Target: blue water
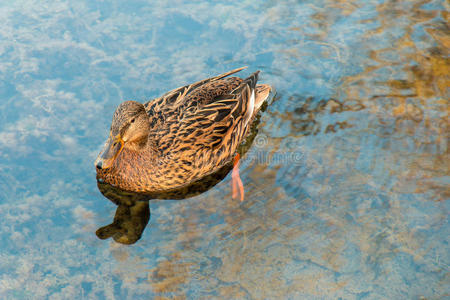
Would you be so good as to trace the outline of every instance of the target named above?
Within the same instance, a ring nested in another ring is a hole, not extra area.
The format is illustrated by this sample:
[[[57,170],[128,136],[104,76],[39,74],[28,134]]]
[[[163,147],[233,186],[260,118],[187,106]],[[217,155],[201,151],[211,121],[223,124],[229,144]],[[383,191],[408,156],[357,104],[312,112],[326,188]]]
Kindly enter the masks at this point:
[[[449,194],[448,114],[450,61],[449,56],[448,2],[442,1],[206,1],[202,2],[130,1],[27,1],[1,1],[0,7],[0,207],[0,299],[144,299],[160,297],[198,299],[440,299],[449,297]],[[248,66],[242,76],[261,69],[260,83],[269,83],[277,90],[273,102],[262,116],[258,135],[242,163],[240,172],[245,186],[245,202],[231,199],[230,175],[208,192],[183,201],[150,201],[151,219],[138,243],[127,246],[95,237],[96,229],[112,222],[116,206],[98,192],[93,163],[108,133],[112,115],[119,102],[132,99],[144,102],[179,86],[243,66]]]

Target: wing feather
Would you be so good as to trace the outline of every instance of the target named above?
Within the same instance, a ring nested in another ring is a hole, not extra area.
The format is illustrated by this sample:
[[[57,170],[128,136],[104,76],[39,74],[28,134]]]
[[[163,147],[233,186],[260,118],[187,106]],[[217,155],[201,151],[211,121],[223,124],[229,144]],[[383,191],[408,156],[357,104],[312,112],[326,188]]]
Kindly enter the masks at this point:
[[[180,124],[180,134],[184,135],[186,131],[192,132],[192,135],[197,138],[197,144],[202,144],[206,147],[211,148],[216,148],[221,145],[226,144],[228,139],[237,139],[231,142],[236,145],[245,133],[249,121],[253,115],[253,111],[255,106],[255,88],[258,77],[257,71],[241,83],[238,87],[229,93],[217,96],[211,102],[184,116]],[[198,127],[192,131],[192,127]]]

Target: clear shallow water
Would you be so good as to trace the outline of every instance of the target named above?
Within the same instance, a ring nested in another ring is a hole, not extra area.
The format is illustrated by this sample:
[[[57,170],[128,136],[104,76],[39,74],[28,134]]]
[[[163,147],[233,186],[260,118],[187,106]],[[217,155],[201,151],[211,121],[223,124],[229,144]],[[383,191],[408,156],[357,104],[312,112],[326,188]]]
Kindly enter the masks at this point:
[[[110,1],[91,3],[87,1],[7,1],[0,3],[0,237],[0,297],[9,299],[44,298],[89,298],[110,299],[164,297],[177,298],[406,299],[439,299],[449,297],[449,165],[448,148],[449,50],[448,3],[440,1],[269,1],[260,4],[250,1],[164,4],[130,0],[126,5]],[[278,96],[262,117],[257,138],[241,165],[241,175],[247,190],[244,204],[231,199],[230,176],[204,194],[182,201],[151,201],[151,220],[139,241],[131,247],[97,239],[94,230],[111,222],[116,206],[101,195],[96,186],[93,162],[108,132],[113,111],[120,102],[130,99],[144,101],[183,84],[242,66],[249,66],[248,72],[261,69],[261,82],[273,84]]]

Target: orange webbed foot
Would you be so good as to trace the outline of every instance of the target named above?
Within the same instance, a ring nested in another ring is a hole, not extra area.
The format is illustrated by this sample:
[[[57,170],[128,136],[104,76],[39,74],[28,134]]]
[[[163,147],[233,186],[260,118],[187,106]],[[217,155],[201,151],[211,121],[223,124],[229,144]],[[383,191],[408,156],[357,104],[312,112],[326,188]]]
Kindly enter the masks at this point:
[[[239,175],[239,167],[240,155],[236,154],[233,161],[232,180],[232,199],[236,199],[238,195],[238,190],[240,194],[240,201],[243,202],[244,200],[244,187]]]

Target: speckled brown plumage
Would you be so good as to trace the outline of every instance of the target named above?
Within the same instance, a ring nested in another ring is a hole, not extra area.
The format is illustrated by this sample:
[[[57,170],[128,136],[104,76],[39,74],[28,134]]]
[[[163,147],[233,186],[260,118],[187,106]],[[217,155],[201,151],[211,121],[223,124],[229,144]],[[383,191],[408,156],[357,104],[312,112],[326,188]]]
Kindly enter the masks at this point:
[[[256,85],[259,71],[244,79],[228,76],[244,68],[240,68],[215,77],[209,78],[174,90],[143,105],[133,101],[123,102],[117,109],[114,115],[110,135],[107,144],[110,148],[101,153],[97,161],[97,178],[105,182],[126,190],[144,193],[151,193],[181,188],[216,171],[232,160],[237,148],[247,135],[254,118],[263,102],[268,96],[271,88],[267,85]],[[101,168],[102,154],[113,162],[106,168]],[[116,150],[116,156],[112,157]]]

